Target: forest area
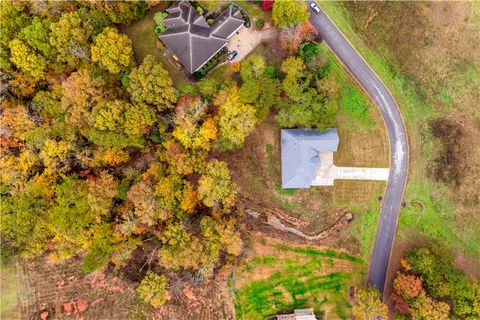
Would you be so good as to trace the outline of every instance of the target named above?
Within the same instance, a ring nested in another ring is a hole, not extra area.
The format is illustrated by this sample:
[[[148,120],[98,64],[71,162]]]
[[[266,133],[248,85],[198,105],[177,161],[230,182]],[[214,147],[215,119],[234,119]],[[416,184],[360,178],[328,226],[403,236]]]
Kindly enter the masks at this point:
[[[154,307],[164,304],[171,296],[169,282],[180,273],[189,273],[193,282],[207,279],[233,263],[242,250],[241,227],[242,212],[237,208],[238,190],[226,163],[215,158],[215,154],[241,148],[245,139],[275,106],[281,125],[326,128],[334,126],[337,104],[335,81],[326,72],[317,46],[309,42],[300,47],[301,43],[314,38],[315,31],[307,25],[292,31],[297,40],[289,49],[292,55],[282,63],[280,70],[268,64],[261,55],[253,55],[232,67],[240,76],[240,82],[226,79],[222,82],[210,79],[175,87],[167,70],[150,55],[137,64],[129,37],[119,31],[119,27],[140,19],[155,2],[32,2],[2,2],[0,14],[2,23],[1,34],[2,103],[1,126],[1,207],[2,261],[17,256],[29,259],[41,257],[54,264],[80,258],[83,272],[89,273],[102,269],[122,275],[142,253],[148,267],[139,269],[130,279],[139,284],[136,293],[146,303]],[[302,7],[302,23],[306,23],[307,11]]]

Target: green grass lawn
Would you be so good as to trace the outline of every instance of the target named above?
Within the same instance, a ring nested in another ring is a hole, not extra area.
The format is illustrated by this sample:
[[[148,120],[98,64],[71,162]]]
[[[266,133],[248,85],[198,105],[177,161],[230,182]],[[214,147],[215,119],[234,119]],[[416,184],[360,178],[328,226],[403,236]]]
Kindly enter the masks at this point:
[[[373,112],[368,109],[376,108],[369,98],[348,73],[341,63],[326,45],[320,45],[320,51],[327,59],[330,72],[334,74],[338,82],[340,99],[339,106],[339,113],[346,116],[352,120],[349,126],[349,130],[360,129],[372,129],[375,125],[371,113]]]
[[[13,262],[1,262],[0,271],[0,280],[1,278],[0,287],[0,319],[18,319],[19,317],[17,309],[17,288],[16,281],[15,266]]]
[[[348,13],[341,4],[334,2],[320,2],[318,3],[384,82],[391,91],[400,107],[408,132],[410,148],[410,173],[404,199],[409,203],[415,200],[421,201],[425,206],[425,212],[421,215],[413,213],[414,208],[407,208],[401,212],[398,230],[401,236],[403,231],[407,232],[411,230],[419,231],[435,240],[445,242],[458,249],[466,249],[468,253],[478,256],[480,255],[480,233],[464,233],[455,229],[455,208],[449,200],[449,190],[443,185],[426,179],[427,174],[426,170],[429,154],[432,146],[425,125],[428,119],[440,115],[433,105],[420,96],[414,82],[404,77],[395,65],[389,65],[381,53],[366,45],[361,35],[354,30]],[[471,72],[466,74],[471,76]]]
[[[350,303],[348,297],[349,286],[357,283],[361,278],[364,265],[360,259],[347,254],[329,249],[321,250],[309,247],[297,247],[279,243],[271,243],[271,240],[266,240],[261,244],[257,243],[252,246],[262,254],[258,254],[247,260],[246,264],[234,272],[231,282],[232,289],[234,294],[237,319],[264,319],[281,311],[303,308],[313,308],[317,316],[323,315],[330,319],[350,319]]]

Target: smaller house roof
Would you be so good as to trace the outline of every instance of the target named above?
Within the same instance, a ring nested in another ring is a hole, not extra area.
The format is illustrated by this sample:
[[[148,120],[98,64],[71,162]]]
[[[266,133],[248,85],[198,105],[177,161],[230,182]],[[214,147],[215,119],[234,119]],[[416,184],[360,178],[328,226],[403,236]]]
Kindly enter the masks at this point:
[[[272,318],[272,319],[279,320],[315,320],[317,319],[314,314],[313,309],[309,308],[310,309],[296,309],[292,312],[290,313],[280,314]]]
[[[332,128],[322,132],[312,129],[281,129],[281,149],[282,171],[282,188],[309,188],[315,177],[315,172],[320,164],[319,152],[335,152],[338,147],[339,139],[337,129]]]

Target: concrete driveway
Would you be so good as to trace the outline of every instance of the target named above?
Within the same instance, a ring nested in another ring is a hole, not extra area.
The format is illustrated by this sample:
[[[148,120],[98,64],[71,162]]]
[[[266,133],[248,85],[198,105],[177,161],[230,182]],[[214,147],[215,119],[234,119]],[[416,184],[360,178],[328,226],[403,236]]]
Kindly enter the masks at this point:
[[[390,171],[389,168],[378,168],[356,167],[338,167],[333,164],[333,152],[321,152],[319,155],[320,161],[320,165],[317,170],[315,179],[312,184],[318,186],[333,186],[335,179],[360,180],[381,180],[388,181]]]
[[[243,27],[234,35],[230,38],[230,42],[227,46],[229,52],[235,50],[236,50],[238,54],[232,62],[239,62],[242,60],[261,43],[264,41],[276,38],[278,37],[279,31],[277,28],[273,27],[266,29],[261,30],[257,30],[252,26],[249,28]]]

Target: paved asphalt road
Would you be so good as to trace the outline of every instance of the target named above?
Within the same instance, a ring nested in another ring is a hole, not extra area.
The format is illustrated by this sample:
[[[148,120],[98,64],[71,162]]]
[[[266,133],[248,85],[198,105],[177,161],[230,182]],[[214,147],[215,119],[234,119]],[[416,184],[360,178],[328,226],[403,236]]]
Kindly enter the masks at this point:
[[[327,44],[371,97],[378,107],[385,122],[388,133],[391,153],[390,162],[390,174],[382,206],[373,253],[371,258],[368,282],[376,287],[383,293],[387,269],[396,229],[397,221],[402,201],[408,170],[408,143],[405,128],[397,105],[390,93],[382,82],[326,15],[322,12],[317,14],[309,8],[311,15],[310,21]],[[311,0],[306,2],[310,4]]]

